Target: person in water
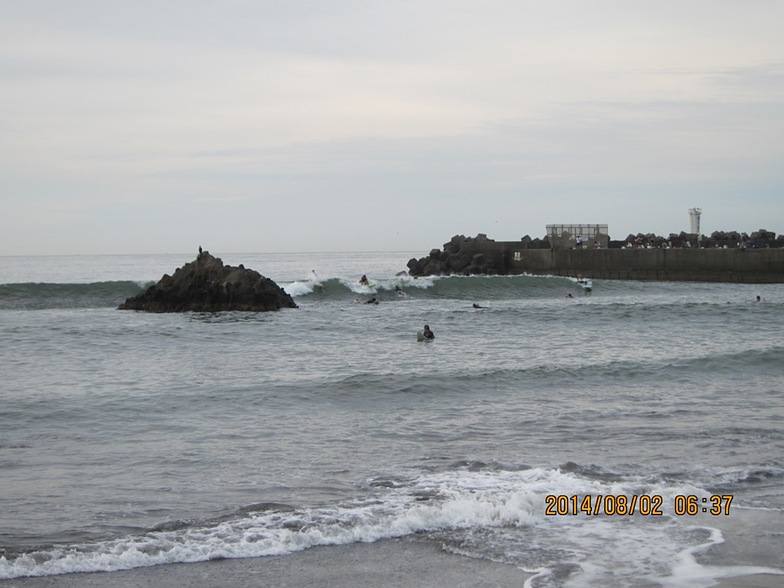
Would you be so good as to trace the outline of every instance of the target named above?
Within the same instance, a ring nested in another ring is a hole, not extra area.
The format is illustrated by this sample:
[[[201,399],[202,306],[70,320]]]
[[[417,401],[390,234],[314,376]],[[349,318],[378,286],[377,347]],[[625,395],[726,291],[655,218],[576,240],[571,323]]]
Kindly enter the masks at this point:
[[[425,324],[424,327],[423,332],[423,336],[427,339],[434,339],[435,337],[433,332],[430,328],[429,325]]]
[[[359,281],[360,284],[364,285],[368,285],[368,280],[367,276],[363,274]]]

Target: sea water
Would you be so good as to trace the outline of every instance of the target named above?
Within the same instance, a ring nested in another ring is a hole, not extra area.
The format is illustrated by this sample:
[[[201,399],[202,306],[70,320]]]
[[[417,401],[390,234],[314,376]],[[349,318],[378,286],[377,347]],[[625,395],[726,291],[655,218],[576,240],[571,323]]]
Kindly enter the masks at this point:
[[[117,310],[118,305],[196,255],[37,257],[0,257],[0,579],[89,571],[109,571],[167,563],[288,554],[315,546],[414,536],[457,554],[513,564],[534,574],[531,586],[710,586],[723,577],[784,571],[784,286],[612,281],[595,280],[590,295],[571,279],[549,276],[415,278],[402,274],[412,253],[218,254],[225,263],[253,268],[288,290],[300,307],[271,313],[153,314]],[[427,322],[436,340],[418,343],[415,335]]]

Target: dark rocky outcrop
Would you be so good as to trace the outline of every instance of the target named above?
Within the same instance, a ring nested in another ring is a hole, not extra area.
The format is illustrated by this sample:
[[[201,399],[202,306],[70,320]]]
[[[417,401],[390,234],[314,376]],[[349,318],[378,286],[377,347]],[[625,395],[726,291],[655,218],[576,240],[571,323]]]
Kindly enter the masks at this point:
[[[484,273],[492,273],[492,268],[485,263],[484,256],[470,256],[460,250],[464,243],[481,242],[492,242],[485,234],[479,234],[474,238],[456,234],[449,242],[444,244],[443,250],[432,249],[427,257],[419,259],[414,258],[410,259],[407,265],[410,275],[416,276],[462,274],[466,275]]]
[[[700,235],[682,232],[678,234],[672,233],[667,237],[658,236],[652,233],[644,234],[639,232],[637,235],[629,234],[624,241],[610,241],[609,248],[620,248],[624,247],[641,248],[680,248],[684,247],[697,248],[748,248],[752,249],[767,248],[780,248],[784,246],[784,235],[776,236],[776,233],[761,228],[750,235],[736,231],[715,231],[709,236]]]
[[[172,276],[164,275],[160,281],[141,294],[128,299],[118,307],[122,310],[138,310],[150,312],[190,312],[249,311],[254,312],[271,311],[283,308],[298,308],[292,298],[272,280],[241,265],[237,267],[225,266],[221,260],[204,251],[193,261],[176,270]]]
[[[476,237],[466,237],[462,235],[455,235],[449,242],[444,244],[443,250],[432,249],[427,257],[418,259],[414,258],[410,259],[407,265],[410,275],[415,276],[440,275],[492,275],[504,272],[496,257],[487,255],[481,250],[483,245],[495,243],[494,239],[489,239],[486,234],[479,233]],[[524,249],[550,249],[550,243],[548,238],[540,239],[532,239],[527,235],[520,240],[520,247]]]

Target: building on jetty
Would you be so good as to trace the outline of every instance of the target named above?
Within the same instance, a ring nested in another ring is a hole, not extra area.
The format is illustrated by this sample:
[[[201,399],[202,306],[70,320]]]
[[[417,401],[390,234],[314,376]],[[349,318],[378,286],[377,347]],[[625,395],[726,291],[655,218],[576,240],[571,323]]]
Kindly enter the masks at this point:
[[[558,235],[552,242],[550,234],[540,241],[525,237],[518,241],[495,241],[482,234],[472,237],[456,236],[440,250],[434,248],[427,257],[408,261],[409,273],[416,276],[457,274],[464,275],[478,274],[499,275],[526,274],[554,275],[600,279],[680,281],[755,283],[784,283],[784,240],[764,230],[752,235],[764,234],[767,240],[762,247],[760,237],[756,241],[731,233],[732,239],[721,239],[729,234],[714,234],[711,238],[683,234],[665,239],[642,235],[630,236],[624,241],[612,241],[607,237],[606,225],[575,225],[579,232],[565,230],[569,225],[549,225]],[[587,227],[602,227],[605,232],[590,232]],[[588,238],[577,243],[579,236]]]
[[[581,249],[590,247],[597,248],[607,248],[609,244],[608,224],[580,224],[576,225],[554,224],[546,226],[550,247],[554,249]]]

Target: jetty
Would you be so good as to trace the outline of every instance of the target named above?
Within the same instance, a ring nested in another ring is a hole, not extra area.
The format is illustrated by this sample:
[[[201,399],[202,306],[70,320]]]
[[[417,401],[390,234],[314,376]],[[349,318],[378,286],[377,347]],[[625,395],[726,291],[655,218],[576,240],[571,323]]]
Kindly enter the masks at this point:
[[[767,240],[746,238],[735,239],[701,238],[682,234],[670,239],[631,235],[625,241],[610,241],[605,235],[577,242],[575,237],[560,240],[523,238],[519,241],[494,241],[482,233],[475,237],[455,236],[440,249],[433,249],[428,256],[408,261],[409,273],[414,276],[437,275],[514,275],[518,274],[551,275],[597,279],[753,283],[784,283],[784,240],[766,231],[760,231],[768,236]]]

